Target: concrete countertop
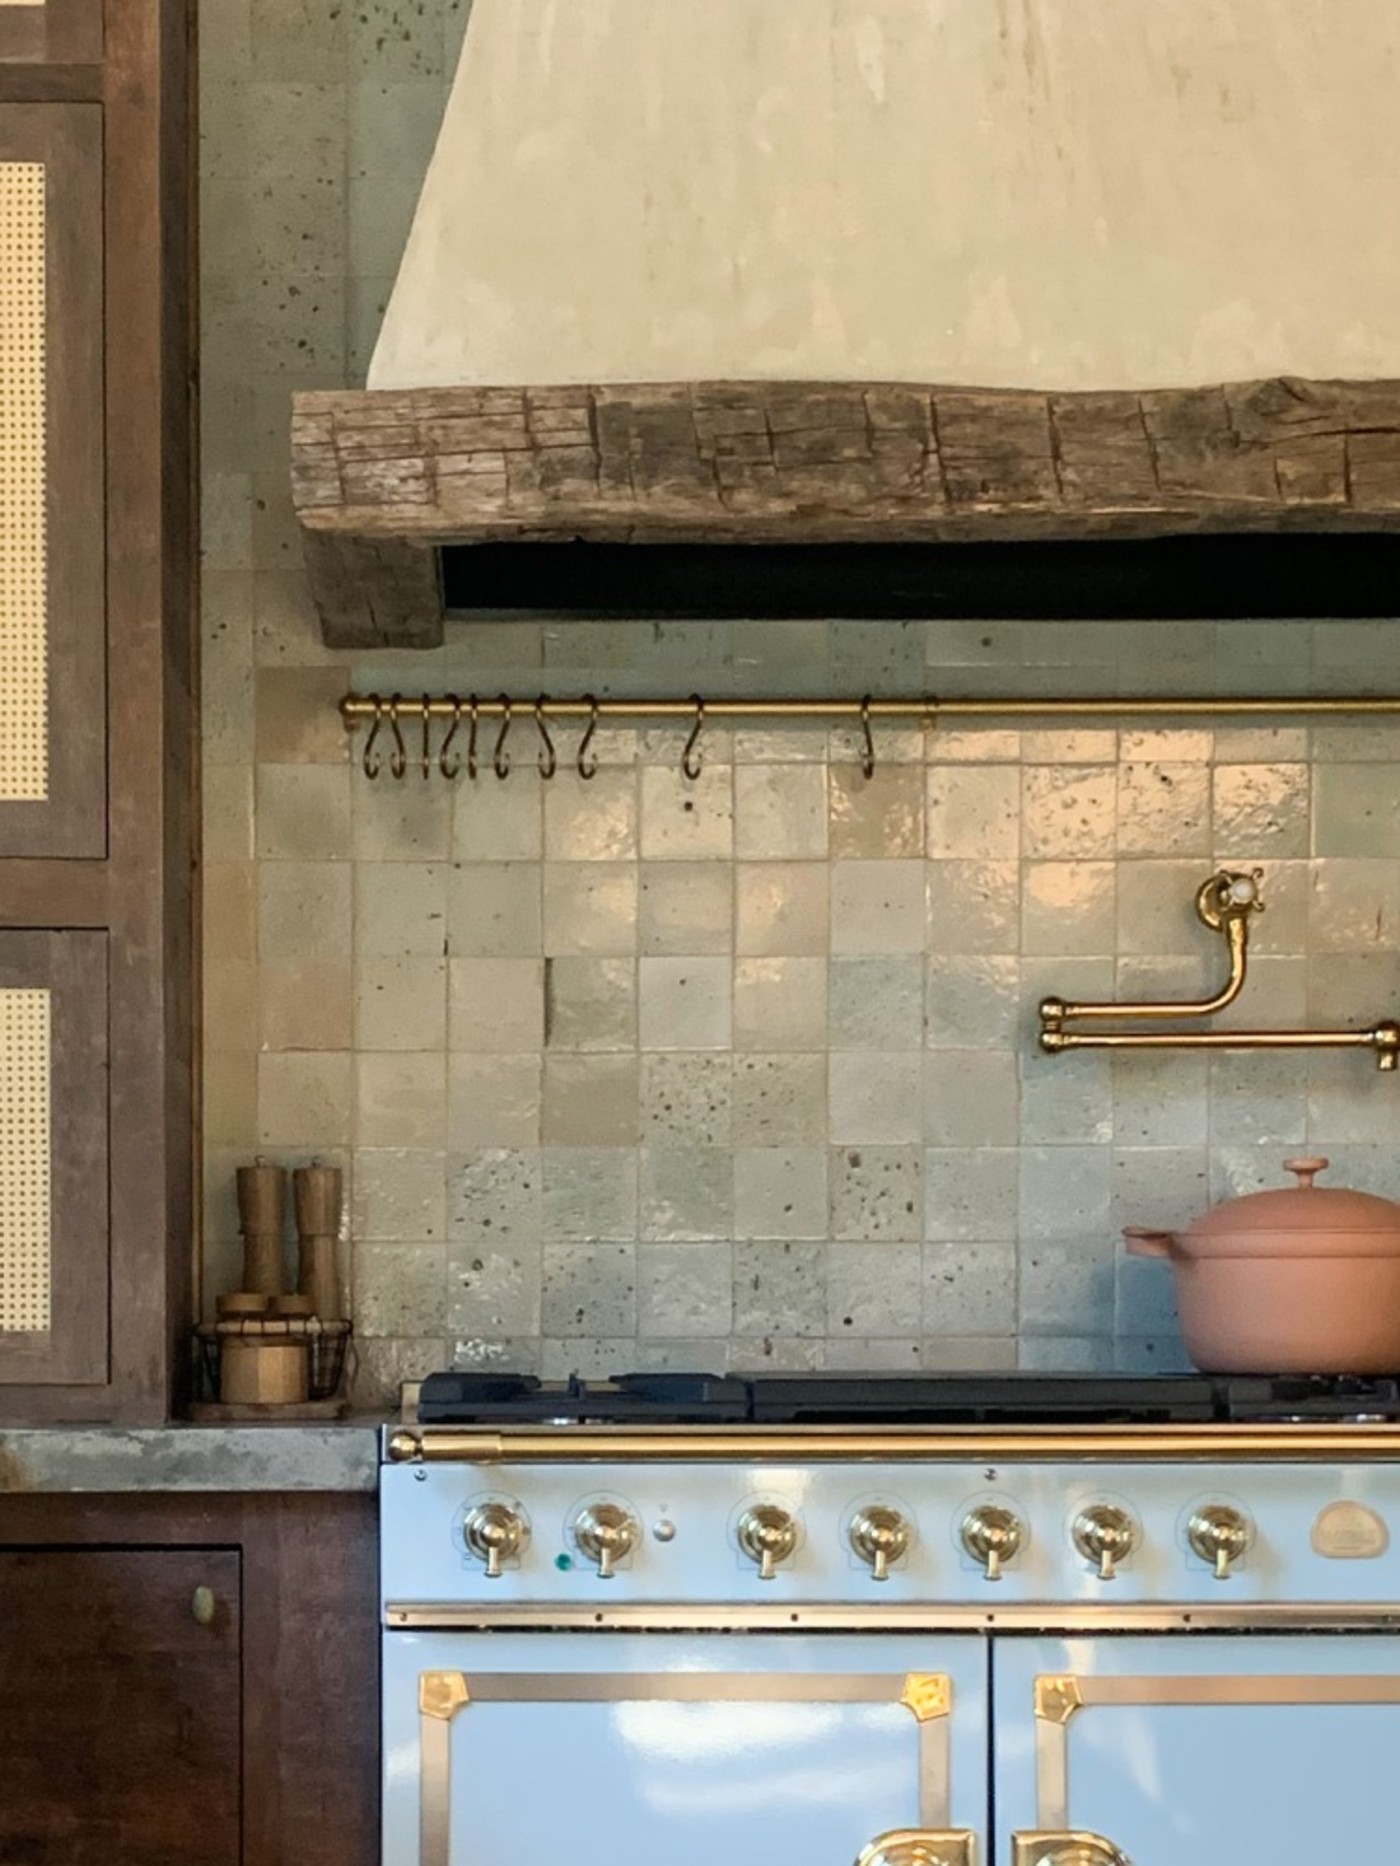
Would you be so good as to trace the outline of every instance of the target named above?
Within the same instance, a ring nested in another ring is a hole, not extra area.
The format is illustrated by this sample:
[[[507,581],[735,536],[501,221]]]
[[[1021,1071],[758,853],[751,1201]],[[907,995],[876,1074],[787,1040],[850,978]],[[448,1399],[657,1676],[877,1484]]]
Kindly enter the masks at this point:
[[[360,1417],[342,1423],[235,1426],[175,1424],[151,1428],[95,1427],[0,1428],[0,1494],[22,1492],[374,1492],[378,1481],[378,1418]]]

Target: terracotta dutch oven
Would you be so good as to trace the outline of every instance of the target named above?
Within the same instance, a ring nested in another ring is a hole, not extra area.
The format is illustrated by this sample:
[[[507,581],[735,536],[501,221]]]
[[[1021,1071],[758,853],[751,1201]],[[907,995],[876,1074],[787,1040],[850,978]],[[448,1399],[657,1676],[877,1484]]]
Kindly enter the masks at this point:
[[[1400,1205],[1377,1195],[1313,1184],[1329,1163],[1325,1158],[1285,1160],[1299,1185],[1254,1193],[1218,1204],[1180,1233],[1131,1228],[1124,1232],[1131,1255],[1168,1258],[1174,1269],[1179,1314],[1187,1350],[1202,1371],[1248,1373],[1373,1374],[1400,1372]]]

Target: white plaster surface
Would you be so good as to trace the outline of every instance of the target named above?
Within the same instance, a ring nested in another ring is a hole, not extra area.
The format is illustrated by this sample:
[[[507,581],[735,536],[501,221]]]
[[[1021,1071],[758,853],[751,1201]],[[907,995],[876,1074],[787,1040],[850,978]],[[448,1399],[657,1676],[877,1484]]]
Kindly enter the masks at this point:
[[[199,1427],[178,1425],[144,1429],[104,1428],[45,1428],[0,1430],[0,1492],[149,1492],[375,1491],[378,1483],[378,1424],[366,1421],[324,1426]]]
[[[1323,376],[1400,375],[1400,135],[1400,9],[1388,0],[618,0],[475,0],[462,63],[372,370],[370,386],[733,378],[878,378],[1066,388],[1183,385],[1286,371]]]

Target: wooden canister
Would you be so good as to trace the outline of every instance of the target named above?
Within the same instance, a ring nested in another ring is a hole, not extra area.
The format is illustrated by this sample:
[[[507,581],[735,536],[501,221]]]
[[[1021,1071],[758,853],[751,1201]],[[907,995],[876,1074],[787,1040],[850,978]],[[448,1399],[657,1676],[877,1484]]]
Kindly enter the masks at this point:
[[[298,1404],[306,1401],[309,1389],[309,1369],[306,1342],[227,1337],[222,1340],[220,1359],[220,1401],[225,1404]]]
[[[275,1296],[284,1289],[284,1248],[286,1200],[286,1170],[260,1161],[254,1165],[237,1169],[237,1189],[244,1249],[243,1291]]]
[[[324,1322],[342,1319],[335,1254],[343,1207],[342,1174],[338,1168],[315,1165],[296,1169],[293,1176],[295,1205],[299,1240],[299,1291],[312,1299],[313,1312]]]

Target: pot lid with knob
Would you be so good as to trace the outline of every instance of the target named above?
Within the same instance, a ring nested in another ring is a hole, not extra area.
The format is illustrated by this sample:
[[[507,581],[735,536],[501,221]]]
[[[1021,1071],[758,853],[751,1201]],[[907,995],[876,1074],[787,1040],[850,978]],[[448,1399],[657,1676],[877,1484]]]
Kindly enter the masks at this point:
[[[1186,1256],[1304,1254],[1400,1254],[1400,1204],[1382,1196],[1341,1187],[1317,1186],[1316,1179],[1331,1163],[1324,1157],[1286,1159],[1283,1167],[1298,1178],[1295,1186],[1269,1188],[1218,1203],[1178,1232],[1131,1227],[1124,1233],[1134,1254],[1161,1255],[1168,1249]]]

